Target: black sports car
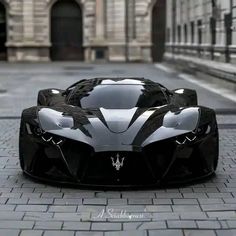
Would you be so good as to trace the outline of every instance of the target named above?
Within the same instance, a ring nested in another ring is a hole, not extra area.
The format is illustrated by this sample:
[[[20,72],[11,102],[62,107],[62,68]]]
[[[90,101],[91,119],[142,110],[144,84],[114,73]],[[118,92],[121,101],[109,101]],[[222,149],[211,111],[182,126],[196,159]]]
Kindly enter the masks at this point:
[[[216,117],[214,110],[197,105],[197,95],[194,90],[186,89],[169,90],[160,84],[141,78],[97,78],[77,82],[65,90],[53,89],[41,90],[38,95],[38,105],[23,111],[21,121],[19,147],[20,164],[23,171],[27,174],[42,180],[82,185],[107,186],[141,186],[158,185],[162,183],[170,183],[183,182],[208,176],[216,170],[218,159],[218,150],[219,144]]]

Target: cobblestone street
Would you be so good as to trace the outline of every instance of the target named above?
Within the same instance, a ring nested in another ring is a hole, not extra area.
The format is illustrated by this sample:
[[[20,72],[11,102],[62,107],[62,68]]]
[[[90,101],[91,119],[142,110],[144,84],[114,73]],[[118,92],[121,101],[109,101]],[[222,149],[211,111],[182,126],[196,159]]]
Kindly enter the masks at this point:
[[[124,236],[183,236],[215,236],[232,236],[236,234],[236,103],[209,91],[201,87],[181,79],[177,73],[168,73],[156,68],[151,64],[112,64],[104,65],[71,63],[65,64],[56,63],[54,64],[0,64],[0,122],[0,236],[42,236],[111,236],[115,235]],[[133,191],[111,191],[74,189],[58,186],[53,186],[34,181],[23,175],[19,167],[18,154],[18,137],[20,117],[22,109],[36,104],[37,91],[43,88],[54,87],[63,88],[80,79],[110,75],[115,76],[143,76],[161,83],[171,89],[184,87],[197,89],[199,97],[199,103],[216,109],[218,122],[220,130],[220,159],[216,175],[209,179],[188,185],[170,188]]]

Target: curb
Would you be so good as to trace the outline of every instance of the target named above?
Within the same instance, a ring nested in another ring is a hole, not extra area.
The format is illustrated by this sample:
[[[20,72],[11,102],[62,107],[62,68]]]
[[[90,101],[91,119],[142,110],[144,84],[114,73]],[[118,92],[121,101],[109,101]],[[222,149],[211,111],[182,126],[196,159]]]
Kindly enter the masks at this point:
[[[165,62],[170,64],[180,70],[189,74],[191,74],[199,78],[212,83],[216,83],[220,85],[224,88],[230,89],[231,90],[236,91],[236,72],[231,72],[213,67],[205,64],[200,63],[185,59],[180,58],[176,59],[171,57],[165,57]]]

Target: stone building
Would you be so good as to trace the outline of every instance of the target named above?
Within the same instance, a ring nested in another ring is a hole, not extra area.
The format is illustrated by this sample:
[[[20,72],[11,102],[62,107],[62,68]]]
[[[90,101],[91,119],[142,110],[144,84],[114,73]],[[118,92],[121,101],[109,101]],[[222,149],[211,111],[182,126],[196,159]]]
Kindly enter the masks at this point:
[[[144,61],[149,62],[153,60],[161,60],[164,51],[165,33],[165,0],[0,0],[0,59],[11,61],[34,61],[67,60],[90,61],[102,60],[111,61]]]
[[[165,57],[170,60],[175,55],[179,55],[202,58],[216,61],[236,63],[236,1],[230,0],[167,0],[167,15],[166,50]]]

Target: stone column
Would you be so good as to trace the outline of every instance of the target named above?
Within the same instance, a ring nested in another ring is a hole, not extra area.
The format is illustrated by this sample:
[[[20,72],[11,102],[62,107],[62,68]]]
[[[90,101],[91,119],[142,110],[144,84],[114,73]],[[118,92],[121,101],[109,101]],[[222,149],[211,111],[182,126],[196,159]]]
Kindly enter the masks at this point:
[[[135,37],[135,1],[133,0],[129,0],[127,6],[128,4],[128,9],[127,11],[128,15],[127,19],[128,17],[128,34],[129,42],[131,41],[132,43],[132,41]]]
[[[232,12],[232,20],[233,18],[232,23],[232,32],[233,30],[232,35],[232,44],[236,49],[236,9],[235,11],[236,7],[236,1],[234,1],[233,4],[232,9],[233,7]]]
[[[104,28],[105,24],[104,7],[104,0],[96,0],[96,36],[97,40],[103,40],[105,35],[105,30],[104,32],[105,26]]]
[[[232,63],[236,64],[236,1],[231,1],[232,5],[231,7],[232,7],[232,35],[232,45],[230,46],[231,58],[231,63]]]
[[[34,40],[34,17],[33,13],[34,11],[33,0],[23,0],[23,22],[24,30],[23,37],[25,42],[33,42]]]

